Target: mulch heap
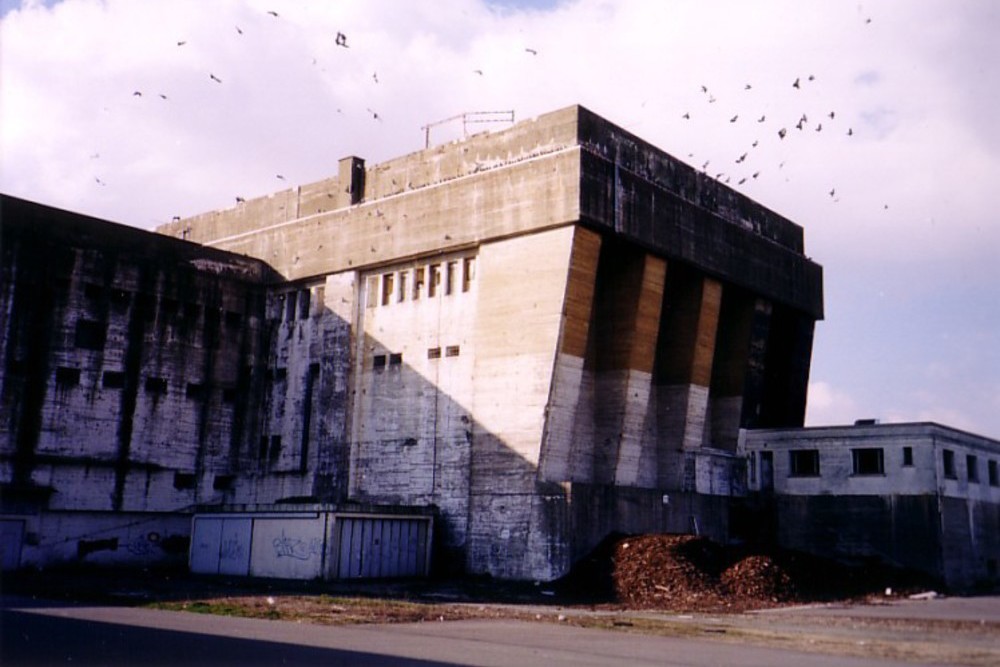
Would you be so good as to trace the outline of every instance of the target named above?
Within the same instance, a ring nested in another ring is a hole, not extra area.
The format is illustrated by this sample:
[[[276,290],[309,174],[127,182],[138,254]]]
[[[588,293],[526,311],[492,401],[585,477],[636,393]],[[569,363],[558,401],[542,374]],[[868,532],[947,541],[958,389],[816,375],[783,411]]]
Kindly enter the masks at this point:
[[[635,536],[609,536],[558,585],[563,594],[592,602],[611,602],[634,608],[686,611],[736,612],[784,605],[884,597],[888,588],[894,596],[926,590],[934,585],[928,578],[914,573],[876,564],[850,566],[828,559],[788,550],[724,546],[702,537],[687,535],[651,534]]]

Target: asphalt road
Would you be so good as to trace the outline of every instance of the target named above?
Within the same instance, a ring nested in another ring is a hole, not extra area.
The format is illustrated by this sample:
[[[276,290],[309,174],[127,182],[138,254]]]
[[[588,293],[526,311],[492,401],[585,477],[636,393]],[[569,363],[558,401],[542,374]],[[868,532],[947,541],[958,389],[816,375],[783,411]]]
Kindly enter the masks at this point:
[[[347,626],[336,627],[133,608],[62,605],[4,596],[0,613],[0,662],[4,667],[26,665],[239,665],[352,666],[385,665],[420,666],[471,665],[567,666],[610,665],[722,665],[771,667],[784,664],[808,667],[843,665],[904,665],[909,663],[840,657],[705,640],[659,637],[579,628],[550,623],[533,623],[505,620],[485,620],[411,624]]]

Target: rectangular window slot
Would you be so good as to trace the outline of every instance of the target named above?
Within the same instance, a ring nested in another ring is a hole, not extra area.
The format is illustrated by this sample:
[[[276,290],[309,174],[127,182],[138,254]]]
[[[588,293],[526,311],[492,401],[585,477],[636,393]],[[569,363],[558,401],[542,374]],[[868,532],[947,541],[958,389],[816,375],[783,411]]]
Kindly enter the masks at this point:
[[[110,290],[110,300],[112,305],[119,310],[123,310],[127,308],[131,300],[131,296],[129,292],[125,290],[115,288]]]
[[[903,446],[903,466],[909,467],[913,466],[913,450],[911,446]]]
[[[206,396],[206,386],[202,383],[187,383],[185,394],[187,398],[196,399],[200,400]]]
[[[273,372],[273,377],[274,381],[279,382],[287,380],[287,368],[276,368]]]
[[[234,311],[225,311],[224,318],[225,325],[229,328],[239,328],[242,324],[242,314]]]
[[[290,292],[285,295],[285,307],[284,320],[287,322],[291,322],[295,319],[296,311],[296,292]]]
[[[166,378],[158,377],[147,377],[144,386],[146,391],[155,394],[163,394],[167,393],[168,387],[168,382]]]
[[[429,348],[427,352],[427,359],[439,359],[441,356],[441,347],[435,347],[433,348]]]
[[[382,354],[378,355],[373,355],[373,368],[377,370],[385,368],[386,364],[386,355]]]
[[[861,448],[852,450],[853,475],[884,475],[884,457],[882,448]]]
[[[460,345],[450,345],[445,348],[445,353],[446,357],[455,357],[459,356],[460,352]]]
[[[123,372],[115,371],[104,371],[102,378],[102,385],[104,388],[115,389],[120,389],[124,387],[125,383],[125,375]]]
[[[174,488],[180,490],[190,490],[196,488],[196,476],[192,473],[175,472],[174,477]]]
[[[462,291],[467,292],[471,289],[471,284],[475,278],[475,258],[469,257],[471,258],[465,258],[463,262],[463,276]]]
[[[998,473],[998,466],[997,461],[991,459],[988,463],[988,479],[989,485],[995,487],[1000,485],[1000,473]]]
[[[308,319],[310,314],[311,300],[311,293],[307,288],[299,292],[298,297],[299,319]]]
[[[979,483],[978,458],[974,455],[967,455],[966,458],[967,480],[971,483]]]
[[[215,475],[213,481],[213,490],[225,491],[231,489],[235,480],[235,476],[231,475]]]
[[[223,402],[231,404],[236,402],[238,393],[236,387],[225,387],[222,391],[222,398]]]
[[[75,386],[80,384],[81,371],[79,368],[65,367],[57,367],[55,375],[56,383],[61,386]]]
[[[94,301],[102,301],[104,294],[104,289],[101,285],[90,283],[86,283],[84,286],[84,296],[88,299]]]
[[[790,476],[797,477],[812,477],[819,476],[820,472],[819,465],[819,455],[818,450],[793,450],[789,452],[789,456]]]
[[[390,273],[387,273],[382,275],[382,286],[381,303],[384,307],[391,303],[394,287],[394,274]]]
[[[389,356],[389,364],[393,366],[401,365],[402,361],[402,353],[391,353]]]
[[[424,267],[419,267],[414,270],[413,293],[413,300],[419,300],[425,285],[425,271]]]
[[[441,280],[441,269],[440,264],[433,264],[429,266],[429,277],[428,296],[432,298],[436,297]]]
[[[186,302],[184,305],[184,319],[190,323],[194,323],[199,319],[202,309],[199,304],[192,302]]]
[[[100,322],[89,320],[78,320],[76,324],[75,335],[75,344],[78,348],[93,350],[99,350],[103,349],[106,338],[106,332],[105,325]]]
[[[954,452],[945,448],[942,452],[943,473],[945,478],[952,479],[957,479],[957,475],[955,465]]]
[[[270,448],[268,455],[272,461],[277,460],[280,455],[281,449],[281,435],[272,435],[270,439]]]
[[[177,313],[179,309],[179,302],[171,298],[165,297],[161,299],[160,306],[160,310],[164,317],[174,317]]]
[[[155,319],[155,306],[156,300],[154,295],[143,293],[138,293],[135,299],[135,307],[143,321],[150,322]]]

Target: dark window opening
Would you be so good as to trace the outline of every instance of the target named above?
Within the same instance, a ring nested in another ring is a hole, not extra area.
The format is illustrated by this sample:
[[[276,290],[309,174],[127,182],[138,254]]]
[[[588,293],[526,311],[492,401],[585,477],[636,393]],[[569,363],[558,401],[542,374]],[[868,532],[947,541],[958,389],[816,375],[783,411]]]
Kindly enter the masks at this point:
[[[382,286],[381,305],[386,306],[391,303],[392,296],[394,289],[394,275],[391,273],[387,273],[382,275]]]
[[[435,347],[433,348],[429,348],[427,352],[427,359],[439,359],[441,356],[441,347]]]
[[[104,388],[117,389],[123,388],[125,384],[125,375],[123,372],[115,371],[104,371],[102,378],[102,385]]]
[[[976,455],[967,455],[966,460],[967,480],[972,483],[978,483],[979,481],[978,461]]]
[[[232,487],[235,479],[235,475],[215,475],[213,482],[213,489],[216,490],[223,491],[230,490]]]
[[[81,371],[79,368],[63,367],[58,367],[56,370],[55,377],[57,385],[64,386],[75,386],[80,384]]]
[[[952,479],[957,479],[957,474],[955,468],[954,452],[945,448],[942,452],[943,473],[945,478]]]
[[[199,304],[192,302],[186,302],[184,305],[184,312],[183,316],[185,320],[192,322],[196,322],[200,316],[202,308]]]
[[[233,403],[236,401],[238,393],[236,387],[225,387],[222,391],[222,399],[224,403]]]
[[[168,389],[168,382],[166,378],[158,377],[147,377],[144,385],[146,392],[157,394],[165,394]]]
[[[904,446],[903,449],[903,466],[913,466],[913,449],[909,446]]]
[[[378,355],[373,355],[373,369],[381,369],[385,368],[386,364],[386,355]]]
[[[998,474],[998,466],[997,461],[991,459],[988,463],[988,482],[990,486],[1000,486],[1000,474]]]
[[[307,289],[299,292],[298,297],[299,319],[307,319],[310,314],[311,292]]]
[[[402,353],[391,353],[389,356],[389,364],[393,366],[401,365],[402,361]]]
[[[457,261],[450,261],[446,263],[445,278],[445,295],[450,295],[454,293],[454,289],[457,270]]]
[[[120,311],[127,308],[131,300],[131,294],[125,290],[115,288],[110,290],[110,300],[113,307]]]
[[[188,383],[186,386],[186,390],[185,394],[187,398],[196,399],[201,399],[205,398],[207,392],[205,383]]]
[[[290,322],[295,319],[296,307],[296,296],[294,291],[284,295],[285,301],[285,311],[284,318],[286,322]]]
[[[261,436],[259,450],[259,458],[263,459],[267,456],[268,446],[268,438],[265,434],[265,436]]]
[[[106,338],[106,334],[105,325],[100,322],[89,320],[78,320],[76,324],[75,335],[75,346],[83,349],[98,350],[103,349]]]
[[[270,448],[268,454],[269,457],[272,461],[277,460],[280,455],[281,449],[281,435],[272,435],[270,439]]]
[[[179,309],[179,303],[176,299],[165,297],[161,299],[160,306],[161,313],[166,317],[172,317],[176,315]]]
[[[182,490],[188,490],[196,488],[196,476],[192,473],[187,473],[175,472],[174,477],[174,482],[173,482],[175,489]]]
[[[789,454],[790,476],[800,477],[807,476],[819,476],[820,472],[819,467],[819,455],[818,450],[791,450]]]
[[[884,475],[884,457],[882,448],[865,448],[863,449],[852,449],[853,475]]]
[[[136,294],[135,306],[138,310],[139,315],[143,321],[149,322],[155,319],[155,298],[153,295],[142,293]]]
[[[234,311],[225,311],[224,318],[225,325],[230,328],[239,328],[242,323],[242,314]]]
[[[434,298],[437,294],[441,279],[441,270],[439,264],[434,264],[429,266],[429,275],[428,296]]]
[[[471,284],[475,277],[475,258],[467,258],[464,260],[462,292],[467,292],[470,290]]]
[[[423,267],[419,267],[414,270],[413,293],[413,300],[419,300],[425,284],[425,270]]]
[[[278,382],[287,380],[287,369],[283,367],[280,368],[275,368],[273,372],[273,379]]]
[[[98,301],[102,300],[104,295],[104,289],[101,285],[90,283],[86,283],[84,286],[84,295],[88,300]]]
[[[460,346],[456,345],[446,346],[445,353],[446,357],[456,357],[460,355]]]
[[[378,304],[378,290],[379,278],[376,276],[372,276],[368,278],[367,284],[368,286],[367,292],[366,307],[373,308]]]

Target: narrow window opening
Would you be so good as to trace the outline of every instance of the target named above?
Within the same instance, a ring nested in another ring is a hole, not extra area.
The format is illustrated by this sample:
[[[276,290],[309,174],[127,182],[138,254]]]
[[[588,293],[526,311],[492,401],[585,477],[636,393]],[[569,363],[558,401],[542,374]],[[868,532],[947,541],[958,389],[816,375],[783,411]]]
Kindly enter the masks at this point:
[[[966,458],[967,480],[971,483],[979,483],[978,458],[974,455],[967,455]]]
[[[215,475],[213,482],[213,490],[225,491],[232,488],[235,476],[231,475]]]
[[[104,388],[115,389],[120,389],[124,387],[125,381],[125,375],[123,372],[115,371],[104,371],[102,378],[102,385]]]
[[[65,367],[58,367],[56,370],[55,377],[57,385],[66,387],[80,385],[81,370],[79,368]]]
[[[432,298],[437,296],[438,290],[441,280],[441,269],[440,264],[433,264],[429,266],[429,277],[428,296]]]
[[[464,258],[462,291],[467,292],[471,289],[471,284],[475,278],[475,258]]]
[[[441,347],[435,347],[433,348],[429,348],[427,352],[427,359],[439,359],[441,356]]]
[[[194,489],[196,485],[196,476],[192,473],[175,472],[173,485],[175,489],[182,490],[187,490]]]
[[[147,377],[145,381],[145,389],[148,393],[157,394],[163,394],[167,393],[168,387],[168,382],[166,378],[158,377]]]
[[[299,319],[308,319],[310,314],[311,302],[311,295],[310,290],[304,289],[299,292],[298,297]]]
[[[945,448],[942,452],[943,473],[945,478],[952,479],[957,479],[955,467],[954,452]]]
[[[402,353],[391,353],[389,356],[389,364],[393,366],[401,365],[402,361]]]
[[[373,368],[376,370],[384,369],[386,365],[386,355],[382,354],[378,355],[373,355]]]
[[[998,465],[996,460],[990,460],[987,465],[988,467],[988,481],[990,486],[996,486],[1000,485],[1000,473],[998,473]]]
[[[391,303],[392,296],[394,289],[394,274],[391,273],[387,273],[382,275],[382,288],[381,303],[384,307]]]
[[[242,313],[231,311],[225,311],[224,317],[225,325],[229,328],[239,328],[242,323]]]
[[[424,267],[419,267],[414,270],[413,293],[413,300],[419,300],[425,284],[425,271]]]
[[[913,466],[913,450],[911,446],[904,446],[903,449],[903,466],[909,467]]]
[[[195,399],[199,400],[204,398],[206,394],[206,386],[202,383],[187,383],[185,393],[186,398]]]
[[[280,455],[281,449],[281,435],[272,435],[270,441],[270,448],[268,454],[269,458],[273,461],[277,459]]]
[[[289,323],[295,319],[296,311],[296,292],[290,292],[285,295],[285,307],[284,320]]]
[[[455,357],[459,356],[460,352],[460,346],[456,345],[450,345],[445,348],[445,353],[446,357]]]
[[[99,350],[103,349],[106,338],[106,332],[104,324],[100,322],[89,320],[78,320],[76,324],[75,335],[75,344],[78,348],[93,350]]]
[[[237,398],[238,393],[236,387],[225,387],[222,391],[222,399],[224,403],[235,403]]]

